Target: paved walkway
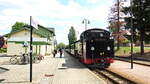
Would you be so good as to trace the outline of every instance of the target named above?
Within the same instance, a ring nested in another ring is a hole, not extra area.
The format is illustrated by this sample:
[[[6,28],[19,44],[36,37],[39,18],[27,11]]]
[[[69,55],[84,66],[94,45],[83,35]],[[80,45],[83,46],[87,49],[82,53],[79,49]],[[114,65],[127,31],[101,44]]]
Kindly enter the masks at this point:
[[[56,58],[54,58],[51,56],[46,56],[41,62],[37,64],[33,64],[33,82],[31,83],[29,81],[29,64],[25,65],[12,65],[6,62],[3,63],[1,60],[0,68],[1,67],[8,69],[7,71],[0,73],[0,83],[4,84],[107,84],[101,79],[100,79],[89,70],[81,64],[75,59],[74,59],[67,54],[65,52],[65,56],[62,57],[64,58],[59,58],[59,55],[56,55]]]
[[[124,77],[129,79],[130,80],[134,81],[138,84],[150,84],[150,74],[149,76],[150,71],[150,67],[149,66],[145,66],[136,64],[133,64],[133,69],[130,68],[131,64],[131,63],[120,61],[115,61],[115,62],[111,64],[111,66],[107,69],[109,70],[118,74],[119,74]]]

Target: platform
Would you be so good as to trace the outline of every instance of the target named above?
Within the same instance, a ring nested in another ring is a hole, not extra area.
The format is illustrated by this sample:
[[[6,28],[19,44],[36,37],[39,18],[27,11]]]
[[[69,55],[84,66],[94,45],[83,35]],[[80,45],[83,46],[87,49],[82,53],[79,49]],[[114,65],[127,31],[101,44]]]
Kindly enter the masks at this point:
[[[150,84],[150,74],[149,76],[150,71],[150,67],[149,66],[145,66],[136,64],[133,64],[133,69],[131,69],[131,63],[127,62],[119,61],[116,60],[112,65],[111,63],[111,66],[107,69],[118,74],[135,82],[138,84]]]
[[[0,67],[2,67],[7,69],[9,70],[3,73],[0,73],[0,83],[8,84],[105,84],[107,83],[103,80],[99,78],[94,74],[87,68],[85,66],[78,62],[79,61],[75,59],[70,56],[68,55],[70,54],[65,53],[62,58],[59,58],[59,54],[58,53],[54,59],[53,56],[46,56],[41,62],[37,64],[33,64],[33,82],[31,83],[29,81],[29,64],[25,65],[12,65],[8,63],[4,62],[3,64],[1,61]]]

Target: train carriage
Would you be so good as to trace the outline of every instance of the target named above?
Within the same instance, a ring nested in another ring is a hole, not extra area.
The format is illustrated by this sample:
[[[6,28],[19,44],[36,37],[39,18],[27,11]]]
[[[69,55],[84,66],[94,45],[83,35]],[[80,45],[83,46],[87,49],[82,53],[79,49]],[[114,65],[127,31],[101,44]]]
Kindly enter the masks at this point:
[[[75,44],[74,50],[75,50],[74,52],[75,56],[78,56],[81,62],[82,62],[92,67],[95,67],[106,68],[110,66],[110,63],[113,63],[114,53],[114,41],[110,34],[110,32],[103,29],[93,28],[95,29],[90,29],[83,32],[80,36],[80,40],[75,42],[74,44]]]

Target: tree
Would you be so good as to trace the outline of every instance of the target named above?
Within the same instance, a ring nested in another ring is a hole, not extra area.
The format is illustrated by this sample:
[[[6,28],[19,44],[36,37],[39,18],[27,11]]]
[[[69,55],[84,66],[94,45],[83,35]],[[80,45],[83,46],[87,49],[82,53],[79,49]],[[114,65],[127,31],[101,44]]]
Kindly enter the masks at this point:
[[[150,32],[150,24],[149,26],[150,20],[150,15],[149,17],[150,11],[150,4],[149,0],[133,0],[133,4],[131,8],[131,6],[127,7],[123,7],[125,8],[122,10],[127,16],[129,14],[130,16],[125,18],[126,26],[125,28],[128,29],[132,30],[130,29],[131,27],[131,18],[133,21],[133,25],[132,23],[133,27],[133,32],[134,36],[135,36],[137,32],[138,30],[139,32],[137,35],[141,36],[140,37],[140,39],[141,43],[140,41],[141,47],[141,54],[144,54],[144,39],[145,41],[149,39],[147,38],[150,38],[150,34],[146,34],[146,32]],[[132,8],[132,12],[131,10]],[[132,14],[132,18],[131,16]]]
[[[71,47],[72,49],[71,44],[74,43],[77,39],[74,27],[72,25],[71,28],[69,30],[68,38],[70,47]]]
[[[56,47],[57,49],[62,48],[66,48],[66,45],[65,44],[61,42],[62,43],[59,43]]]
[[[66,45],[66,49],[69,49],[69,45]]]
[[[124,27],[124,22],[122,16],[123,13],[121,12],[123,5],[124,1],[118,0],[117,1],[111,8],[110,13],[110,14],[108,18],[109,24],[109,28],[108,26],[109,29],[112,33],[114,37],[115,39],[116,37],[117,43],[117,48],[119,51],[120,43],[120,39],[121,31]]]
[[[11,33],[12,32],[19,30],[23,28],[23,26],[27,25],[26,24],[22,22],[16,22],[12,27]]]

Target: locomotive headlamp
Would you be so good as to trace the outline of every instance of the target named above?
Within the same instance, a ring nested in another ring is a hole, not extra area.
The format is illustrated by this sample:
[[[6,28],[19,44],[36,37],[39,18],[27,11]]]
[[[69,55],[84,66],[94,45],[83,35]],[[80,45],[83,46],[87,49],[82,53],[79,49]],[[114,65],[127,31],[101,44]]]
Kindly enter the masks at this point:
[[[96,49],[92,46],[91,49],[93,51]]]
[[[113,39],[113,37],[110,37],[110,39]]]
[[[110,50],[110,46],[109,47],[108,45],[107,50]]]
[[[103,37],[103,33],[100,33],[100,37]]]
[[[104,55],[104,52],[100,52],[100,55]]]

